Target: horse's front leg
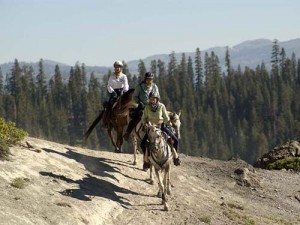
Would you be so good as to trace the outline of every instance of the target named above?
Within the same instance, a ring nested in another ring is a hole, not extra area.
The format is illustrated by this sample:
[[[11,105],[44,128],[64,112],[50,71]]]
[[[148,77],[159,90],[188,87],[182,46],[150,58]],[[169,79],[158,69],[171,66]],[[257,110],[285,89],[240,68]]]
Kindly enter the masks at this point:
[[[137,142],[137,138],[133,135],[130,136],[133,149],[134,160],[133,161],[133,165],[136,165],[137,163],[137,147],[138,143]]]
[[[117,132],[117,136],[116,147],[115,152],[120,153],[122,152],[123,136],[123,128],[118,127]]]
[[[153,173],[153,169],[154,167],[151,163],[150,166],[150,179],[149,177],[150,181],[150,184],[153,185],[154,184]]]
[[[169,165],[166,169],[165,178],[166,176],[165,180],[166,178],[165,185],[166,192],[169,196],[171,193],[170,178],[171,166],[171,164],[169,164]]]
[[[165,197],[162,197],[164,206],[164,210],[167,211],[169,210],[169,207],[167,203],[168,199],[167,198],[167,192],[170,192],[169,187],[169,180],[170,170],[170,166],[168,165],[164,170],[164,182],[163,180],[164,190],[163,195],[161,195]]]
[[[111,140],[111,142],[115,148],[115,150],[117,146],[116,145],[114,138],[112,134],[112,128],[108,127],[110,128],[107,128],[107,132]]]
[[[159,190],[157,195],[159,196],[157,197],[163,198],[163,196],[162,196],[164,191],[162,179],[160,174],[159,170],[155,168],[156,178],[157,176]]]
[[[166,199],[166,195],[163,184],[160,174],[159,170],[155,168],[155,172],[158,180],[158,184],[159,188],[158,196],[162,198],[162,203],[164,206],[164,210],[168,211],[168,207]]]

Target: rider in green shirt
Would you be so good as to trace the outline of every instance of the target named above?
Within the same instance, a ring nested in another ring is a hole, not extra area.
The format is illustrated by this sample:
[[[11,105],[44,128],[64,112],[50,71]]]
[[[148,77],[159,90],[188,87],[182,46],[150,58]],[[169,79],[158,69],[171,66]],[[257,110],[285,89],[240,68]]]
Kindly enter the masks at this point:
[[[152,91],[149,95],[149,103],[146,105],[141,119],[143,124],[147,124],[149,122],[158,126],[162,128],[160,129],[163,131],[171,137],[174,143],[173,146],[177,153],[178,147],[178,139],[168,125],[167,125],[170,121],[165,105],[159,101],[159,95],[156,93],[152,93]],[[146,133],[142,141],[140,146],[143,151],[145,157],[145,152],[146,152],[148,136],[147,133]],[[150,164],[146,161],[144,156],[144,162],[143,169],[146,170],[149,168]],[[177,167],[181,163],[179,159],[174,157],[174,163]]]
[[[157,85],[153,82],[154,78],[154,74],[150,72],[146,72],[145,75],[144,80],[139,84],[135,90],[136,95],[135,93],[134,100],[138,103],[138,107],[134,110],[132,118],[128,125],[126,132],[123,139],[128,140],[130,135],[130,134],[134,128],[138,123],[140,120],[143,113],[144,107],[148,104],[149,100],[149,94],[150,92],[155,93],[158,97],[159,95],[159,91]]]

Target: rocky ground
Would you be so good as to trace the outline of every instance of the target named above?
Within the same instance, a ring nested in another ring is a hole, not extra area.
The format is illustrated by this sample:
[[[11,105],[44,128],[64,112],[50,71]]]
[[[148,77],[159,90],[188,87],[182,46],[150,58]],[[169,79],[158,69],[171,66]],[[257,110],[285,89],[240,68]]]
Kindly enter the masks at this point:
[[[157,183],[153,185],[149,184],[149,173],[141,170],[141,155],[139,155],[139,162],[137,166],[132,165],[133,158],[132,154],[119,154],[103,151],[98,151],[68,146],[33,138],[26,138],[22,145],[11,148],[11,161],[0,161],[0,224],[11,225],[37,224],[41,225],[52,224],[71,225],[88,224],[92,225],[143,224],[255,224],[259,225],[268,224],[300,224],[300,174],[290,171],[271,171],[254,168],[250,165],[240,160],[221,161],[198,157],[190,157],[181,155],[182,165],[178,167],[172,167],[171,181],[172,185],[172,192],[169,198],[170,211],[164,211],[160,200],[156,195],[158,190]],[[21,182],[25,187],[16,186],[16,181]]]

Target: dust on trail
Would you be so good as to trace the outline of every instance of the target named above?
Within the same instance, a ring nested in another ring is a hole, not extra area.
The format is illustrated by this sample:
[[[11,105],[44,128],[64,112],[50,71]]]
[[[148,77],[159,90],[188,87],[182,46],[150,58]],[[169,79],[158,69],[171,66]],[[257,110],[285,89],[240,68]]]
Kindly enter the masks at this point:
[[[252,172],[252,167],[241,160],[221,161],[197,157],[189,157],[181,155],[182,165],[178,167],[173,166],[171,174],[172,193],[169,199],[170,211],[163,211],[163,206],[160,199],[156,196],[158,191],[157,183],[149,185],[149,173],[142,171],[142,156],[138,155],[138,166],[132,166],[133,155],[91,150],[63,145],[56,143],[33,138],[26,138],[28,142],[40,149],[40,153],[21,146],[12,148],[12,161],[0,161],[0,224],[6,225],[33,224],[59,224],[63,225],[70,224],[110,225],[123,224],[263,224],[300,224],[300,202],[294,197],[300,194],[300,175],[289,171],[276,171],[256,170],[252,173],[261,185],[248,187],[238,185],[234,171],[238,168],[248,167]],[[22,177],[26,185],[24,189],[20,189],[10,186],[14,179]]]

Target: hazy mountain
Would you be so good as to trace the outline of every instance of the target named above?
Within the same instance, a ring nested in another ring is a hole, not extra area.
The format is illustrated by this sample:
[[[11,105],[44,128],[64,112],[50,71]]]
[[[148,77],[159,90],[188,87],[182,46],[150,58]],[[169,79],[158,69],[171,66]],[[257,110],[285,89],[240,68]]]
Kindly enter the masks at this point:
[[[44,60],[43,62],[45,74],[47,75],[47,78],[51,78],[54,74],[56,64],[57,65],[58,65],[62,74],[63,78],[66,79],[69,77],[71,67],[73,66],[74,67],[76,65],[69,65],[54,61],[50,60]],[[86,66],[85,64],[86,73],[87,71],[88,76],[93,72],[95,73],[96,77],[102,78],[104,74],[108,73],[109,67],[99,66]],[[1,64],[0,66],[2,70],[3,77],[5,77],[7,73],[10,73],[12,68],[14,64],[14,62],[10,62],[10,63]],[[33,67],[35,74],[38,74],[39,68],[39,62],[19,62],[19,63],[22,68],[25,64]]]
[[[267,68],[271,68],[270,64],[272,49],[273,41],[265,39],[258,39],[256,40],[246,41],[232,47],[229,47],[229,51],[231,59],[232,67],[237,68],[239,64],[243,70],[246,66],[254,69],[263,62],[266,64]],[[278,43],[280,47],[285,49],[287,56],[290,56],[294,52],[296,55],[296,57],[300,57],[300,38]],[[202,58],[203,61],[205,52],[211,53],[213,51],[219,58],[222,69],[223,67],[224,69],[225,59],[226,46],[222,47],[216,47],[203,50],[204,49],[200,49]],[[142,59],[149,70],[150,66],[150,62],[153,60],[157,60],[159,59],[167,63],[168,63],[169,59],[169,54],[163,54],[150,56],[146,58]],[[140,60],[134,60],[127,63],[129,68],[131,72],[137,71],[137,66]],[[190,57],[194,60],[196,48],[194,52],[185,52],[186,58]],[[180,63],[183,53],[174,53],[178,64]]]
[[[246,41],[229,48],[232,66],[236,68],[240,65],[242,69],[246,66],[254,69],[258,65],[259,65],[263,62],[266,64],[267,68],[271,68],[270,64],[272,49],[272,40],[264,39],[258,39],[254,40]],[[68,65],[53,61],[49,60],[44,60],[44,66],[45,72],[50,78],[54,73],[54,69],[56,64],[58,64],[63,75],[66,79],[69,76],[71,65]],[[280,48],[284,48],[288,57],[290,57],[293,52],[296,54],[296,58],[300,56],[300,38],[291,40],[278,43]],[[221,67],[224,68],[226,46],[221,47],[215,47],[204,50],[200,48],[202,59],[203,61],[205,52],[209,54],[213,51],[219,58]],[[99,66],[86,66],[86,71],[88,75],[93,71],[97,77],[102,78],[104,74],[106,74],[111,67]],[[147,69],[150,69],[150,62],[153,60],[157,60],[159,59],[163,61],[167,64],[169,61],[169,55],[171,52],[168,53],[150,56],[143,59]],[[139,59],[126,62],[131,73],[137,75]],[[13,62],[0,65],[2,72],[3,76],[10,72],[13,65]],[[32,65],[36,74],[38,73],[38,62],[19,62],[22,67],[25,64]],[[194,52],[185,52],[186,58],[190,57],[194,60],[196,48]],[[180,63],[181,59],[183,53],[174,53],[178,63]]]

